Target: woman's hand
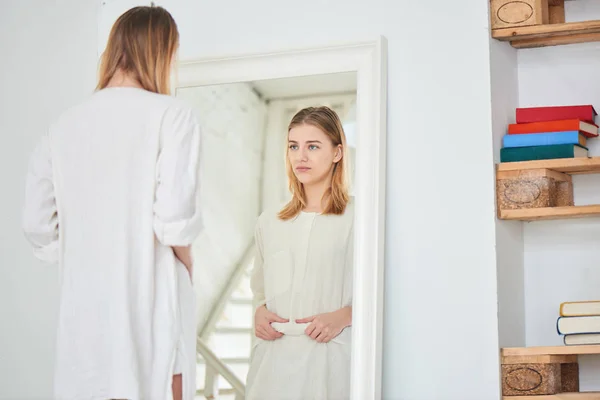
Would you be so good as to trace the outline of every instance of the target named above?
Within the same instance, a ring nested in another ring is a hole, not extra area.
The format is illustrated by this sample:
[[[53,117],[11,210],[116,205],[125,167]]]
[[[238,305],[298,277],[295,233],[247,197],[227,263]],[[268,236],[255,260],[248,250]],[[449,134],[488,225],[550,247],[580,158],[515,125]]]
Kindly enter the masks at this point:
[[[188,272],[191,281],[193,282],[193,264],[192,257],[191,246],[187,246],[183,247],[179,246],[172,246],[175,255],[180,262],[185,266]]]
[[[284,335],[280,332],[276,331],[271,325],[272,322],[276,322],[285,323],[290,321],[280,317],[274,313],[268,310],[264,304],[256,309],[255,316],[255,335],[259,338],[265,340],[274,340],[279,338]]]
[[[341,333],[343,329],[351,325],[352,321],[352,307],[345,307],[336,311],[317,315],[301,319],[297,319],[295,323],[310,323],[305,330],[306,334],[320,343],[327,343]]]

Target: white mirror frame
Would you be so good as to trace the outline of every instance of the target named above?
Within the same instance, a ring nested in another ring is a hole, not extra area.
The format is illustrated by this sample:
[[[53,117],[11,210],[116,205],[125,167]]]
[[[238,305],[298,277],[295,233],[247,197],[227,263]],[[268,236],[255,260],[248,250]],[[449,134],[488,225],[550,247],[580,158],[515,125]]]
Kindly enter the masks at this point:
[[[202,86],[311,75],[355,71],[357,75],[357,98],[355,182],[355,248],[352,338],[351,398],[355,400],[381,399],[382,341],[384,275],[386,151],[387,119],[386,115],[387,101],[387,42],[383,36],[371,41],[296,50],[183,61],[178,64],[177,77],[173,85],[174,89],[188,87]]]

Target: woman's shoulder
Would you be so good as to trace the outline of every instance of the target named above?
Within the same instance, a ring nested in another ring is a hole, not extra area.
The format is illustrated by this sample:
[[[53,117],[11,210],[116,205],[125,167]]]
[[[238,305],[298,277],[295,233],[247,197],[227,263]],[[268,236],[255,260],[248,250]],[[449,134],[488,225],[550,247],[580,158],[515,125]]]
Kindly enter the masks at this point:
[[[279,220],[278,214],[283,207],[284,205],[279,206],[271,206],[266,208],[260,213],[258,218],[257,221],[259,224],[263,224],[268,223]]]
[[[188,102],[173,96],[153,93],[154,99],[164,110],[163,115],[164,120],[182,121],[197,124],[199,120],[196,110]]]
[[[95,91],[85,98],[63,110],[55,116],[50,123],[50,131],[59,132],[73,125],[78,125],[81,120],[87,121],[92,117],[103,113],[110,114],[117,111],[121,113],[127,112],[129,116],[147,119],[158,117],[162,124],[166,123],[175,126],[199,125],[199,117],[193,107],[183,100],[173,96],[154,93],[139,88],[121,87],[112,87]]]
[[[258,229],[263,229],[267,228],[272,227],[279,224],[284,224],[287,222],[279,218],[279,214],[282,209],[286,206],[287,202],[282,202],[282,203],[269,206],[264,209],[259,215],[257,219],[256,225]]]
[[[112,104],[126,103],[132,106],[141,105],[150,111],[154,113],[161,110],[166,114],[170,114],[174,116],[189,115],[195,114],[195,110],[187,101],[172,95],[156,93],[141,88],[133,87],[112,87],[102,89],[97,91],[91,96],[90,100],[100,102],[108,102]]]

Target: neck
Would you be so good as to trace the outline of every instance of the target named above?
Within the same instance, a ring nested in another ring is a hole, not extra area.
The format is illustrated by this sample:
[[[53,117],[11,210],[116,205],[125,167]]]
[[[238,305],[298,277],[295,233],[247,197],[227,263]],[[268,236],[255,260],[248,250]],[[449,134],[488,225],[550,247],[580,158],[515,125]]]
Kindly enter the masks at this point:
[[[127,87],[142,88],[141,84],[139,83],[137,79],[133,78],[130,74],[126,73],[120,69],[115,72],[115,73],[108,83],[107,87]]]
[[[329,179],[319,182],[309,185],[304,185],[304,191],[306,196],[307,204],[304,211],[311,212],[322,212],[323,208],[323,199],[326,192],[331,186],[331,179]]]

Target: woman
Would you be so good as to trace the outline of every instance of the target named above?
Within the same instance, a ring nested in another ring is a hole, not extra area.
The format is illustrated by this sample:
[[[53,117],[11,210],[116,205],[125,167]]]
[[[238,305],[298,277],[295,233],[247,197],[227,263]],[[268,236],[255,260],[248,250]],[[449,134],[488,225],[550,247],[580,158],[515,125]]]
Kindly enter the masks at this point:
[[[193,399],[195,392],[195,298],[191,279],[192,265],[189,247],[201,229],[196,200],[200,142],[200,128],[192,110],[168,94],[170,86],[169,78],[179,40],[176,22],[164,8],[151,6],[133,8],[122,15],[113,26],[101,64],[97,90],[90,98],[62,114],[43,137],[33,154],[27,179],[23,221],[24,231],[39,259],[58,262],[61,270],[60,303],[55,380],[55,397],[62,400],[151,399]]]
[[[289,125],[286,165],[292,199],[281,211],[266,211],[259,218],[256,230],[256,255],[251,281],[255,304],[255,341],[248,375],[247,400],[340,400],[349,398],[352,304],[353,242],[353,205],[350,199],[346,182],[347,164],[345,135],[340,121],[335,112],[326,107],[303,109],[296,114]]]

